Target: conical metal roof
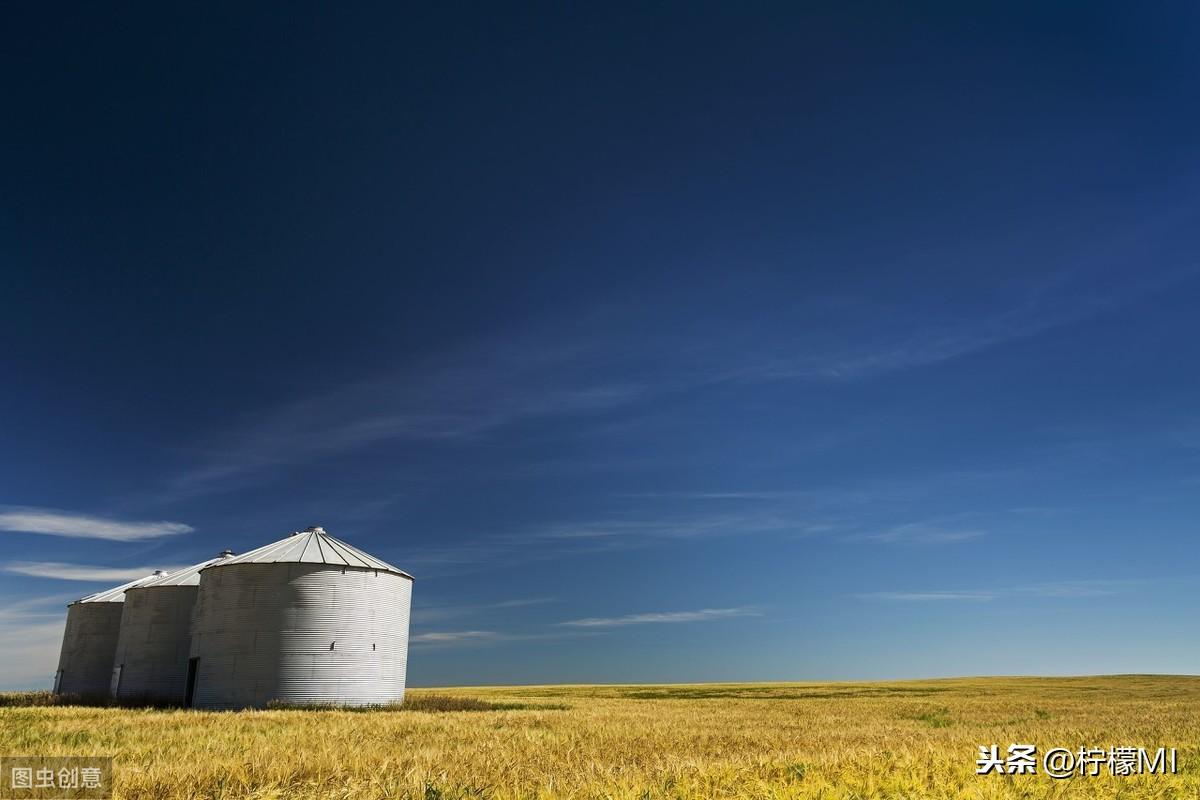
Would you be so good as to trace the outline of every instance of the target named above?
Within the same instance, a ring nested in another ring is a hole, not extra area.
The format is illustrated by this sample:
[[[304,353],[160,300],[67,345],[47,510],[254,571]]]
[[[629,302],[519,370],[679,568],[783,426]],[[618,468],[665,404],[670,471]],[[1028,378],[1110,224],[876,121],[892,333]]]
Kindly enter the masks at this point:
[[[252,563],[319,563],[387,571],[412,579],[411,575],[395,567],[327,534],[321,526],[314,526],[302,531],[294,533],[283,539],[240,555],[220,560],[203,568]]]
[[[87,596],[74,602],[79,603],[108,602],[118,603],[124,602],[126,590],[140,586],[149,581],[170,576],[162,570],[157,570],[150,575],[136,579],[125,584]]]
[[[227,550],[213,558],[192,566],[159,576],[129,588],[146,588],[166,586],[198,586],[200,581],[200,570],[229,558],[233,556],[232,552]]]

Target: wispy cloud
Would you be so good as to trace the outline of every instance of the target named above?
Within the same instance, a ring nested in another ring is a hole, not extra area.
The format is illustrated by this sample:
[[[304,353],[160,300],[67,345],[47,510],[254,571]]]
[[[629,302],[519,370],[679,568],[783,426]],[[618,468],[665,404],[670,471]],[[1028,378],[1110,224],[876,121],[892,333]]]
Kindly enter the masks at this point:
[[[493,616],[508,610],[547,604],[555,602],[555,598],[548,597],[520,598],[488,603],[449,605],[416,606],[411,610],[414,623],[427,624],[455,618]]]
[[[525,341],[524,346],[494,343],[455,353],[442,353],[440,358],[311,395],[269,410],[208,438],[199,464],[174,478],[158,500],[166,502],[240,485],[251,477],[283,466],[313,462],[335,454],[393,442],[458,444],[478,440],[499,429],[529,420],[603,413],[638,401],[646,389],[642,383],[615,376],[597,377],[576,370],[580,346],[547,346]]]
[[[807,518],[803,513],[772,509],[762,509],[743,512],[717,513],[633,515],[542,525],[476,539],[452,546],[415,550],[406,555],[406,563],[422,566],[422,574],[429,575],[431,569],[441,576],[454,572],[470,571],[481,566],[513,565],[569,556],[636,549],[663,543],[711,538],[768,535],[805,537],[829,532],[830,526],[823,521]]]
[[[787,351],[760,341],[753,349],[741,344],[742,352],[756,352],[755,358],[740,358],[719,380],[745,382],[797,381],[813,383],[842,383],[867,380],[889,374],[937,365],[1011,342],[1034,337],[1049,330],[1080,321],[1111,306],[1110,299],[1098,296],[1070,303],[1051,305],[1028,299],[977,317],[930,322],[882,309],[858,309],[861,318],[856,329],[854,320],[838,321],[851,327],[836,338],[824,337],[820,344]],[[796,337],[781,337],[777,340],[794,341]]]
[[[991,528],[1009,525],[1006,515],[1035,513],[1033,509],[987,508],[955,512],[913,521],[917,513],[934,508],[949,494],[961,500],[1028,470],[958,470],[910,474],[897,478],[809,488],[774,488],[758,490],[751,486],[694,490],[668,490],[619,493],[620,509],[607,515],[534,525],[471,539],[455,545],[414,550],[405,555],[406,563],[421,565],[423,576],[457,574],[502,564],[506,566],[556,558],[639,549],[680,542],[748,537],[773,538],[780,541],[823,540],[891,547],[968,547],[990,535]]]
[[[650,612],[603,618],[592,617],[557,623],[562,626],[586,628],[601,628],[651,624],[672,624],[717,621],[731,618],[762,615],[758,609],[751,607],[735,607],[731,608],[709,608],[690,611],[664,612]]]
[[[781,500],[811,498],[815,493],[810,490],[789,489],[773,490],[725,489],[727,490],[685,490],[626,492],[618,495],[622,497],[642,499],[695,500],[732,500],[736,501]]]
[[[195,530],[190,526],[179,522],[161,521],[137,521],[121,520],[50,509],[6,507],[0,510],[0,530],[68,537],[101,539],[117,541],[136,541],[186,533]]]
[[[1009,287],[1007,302],[953,316],[847,301],[836,303],[837,315],[830,319],[828,298],[813,298],[808,314],[789,315],[770,330],[757,325],[738,332],[725,325],[718,333],[699,328],[666,335],[655,318],[631,318],[627,309],[576,310],[571,316],[533,323],[523,332],[471,344],[353,382],[264,408],[223,430],[206,432],[194,466],[171,479],[158,495],[144,500],[161,503],[243,486],[248,481],[284,467],[315,462],[337,454],[390,443],[460,445],[498,434],[503,429],[536,420],[609,416],[596,427],[613,424],[615,415],[667,394],[700,391],[719,384],[791,381],[823,383],[867,380],[880,375],[937,364],[1084,319],[1125,301],[1137,291],[1088,291],[1086,280],[1065,276],[1061,284]]]
[[[920,592],[881,592],[863,593],[855,596],[866,599],[894,602],[922,602],[969,601],[991,601],[998,595],[992,592],[966,591],[922,591]]]
[[[987,535],[986,531],[978,528],[964,527],[945,527],[924,523],[909,523],[891,527],[879,532],[853,534],[846,537],[846,541],[861,541],[887,543],[929,545],[953,544],[978,539]]]
[[[637,625],[695,623],[761,615],[761,611],[754,607],[744,606],[731,608],[711,608],[688,611],[640,613],[608,618],[587,618],[567,621],[554,624],[549,631],[533,632],[510,632],[482,629],[431,631],[414,634],[409,638],[412,645],[424,647],[445,647],[478,645],[512,641],[595,635],[603,629]],[[512,604],[526,604],[528,601],[518,600]]]
[[[484,629],[475,629],[434,631],[417,633],[410,636],[410,643],[417,647],[428,648],[481,646],[514,642],[582,637],[594,635],[594,632],[578,629],[556,628],[550,629],[515,631]]]
[[[711,387],[776,382],[844,383],[939,364],[1086,319],[1148,291],[1140,280],[1116,290],[1113,280],[1101,282],[1067,272],[1049,283],[1040,275],[1001,286],[986,307],[957,310],[880,305],[853,298],[812,298],[803,311],[744,328],[727,319],[724,325],[663,332],[660,318],[631,316],[626,308],[573,309],[570,315],[530,322],[527,329],[470,343],[330,388],[322,388],[260,408],[196,439],[193,466],[165,480],[164,486],[130,503],[160,506],[195,496],[238,489],[282,470],[369,448],[404,443],[419,446],[468,446],[525,423],[558,419],[587,420],[562,435],[579,436],[629,423],[662,396],[701,392]],[[840,430],[827,435],[834,438],[858,435]]]
[[[456,631],[428,632],[414,635],[410,637],[410,642],[418,644],[459,644],[486,641],[493,641],[504,636],[496,631],[474,630]]]
[[[909,307],[907,314],[884,308],[857,317],[868,320],[860,330],[847,332],[823,346],[789,353],[760,346],[760,356],[729,372],[729,378],[752,381],[790,380],[850,382],[944,363],[1091,319],[1125,304],[1196,276],[1193,265],[1167,270],[1157,278],[1129,272],[1128,265],[1138,260],[1147,240],[1155,241],[1165,228],[1182,227],[1183,220],[1155,220],[1139,227],[1139,233],[1114,235],[1110,241],[1093,241],[1090,252],[1076,254],[1076,262],[1068,266],[1002,287],[1009,302],[973,310],[973,314],[952,316]]]
[[[500,609],[526,607],[534,605],[539,605],[556,602],[556,598],[550,597],[540,597],[536,598],[521,598],[499,602],[490,605],[490,608]]]
[[[0,565],[0,572],[36,577],[62,580],[100,582],[105,581],[124,582],[151,575],[157,568],[169,573],[182,567],[176,565],[161,567],[113,567],[54,562],[13,561]]]
[[[922,334],[895,344],[864,345],[839,351],[765,357],[734,370],[728,377],[743,381],[771,381],[794,380],[813,382],[850,382],[944,362],[1020,338],[1031,336],[1062,323],[1056,320],[1047,320],[1039,323],[1005,328],[998,324],[986,330],[970,326]]]
[[[1144,581],[1136,579],[1087,579],[1083,580],[1063,580],[1015,587],[1010,590],[1012,594],[1028,596],[1052,598],[1084,598],[1119,594],[1143,585]]]
[[[946,602],[977,602],[1016,597],[1059,599],[1093,598],[1118,594],[1140,586],[1144,581],[1129,579],[1088,579],[1084,580],[1066,580],[994,589],[974,590],[885,591],[860,593],[853,596],[866,600],[903,603]]]
[[[647,515],[554,525],[503,537],[515,544],[622,539],[642,540],[655,539],[687,539],[772,532],[802,534],[825,530],[825,526],[788,509],[764,509],[745,512]]]

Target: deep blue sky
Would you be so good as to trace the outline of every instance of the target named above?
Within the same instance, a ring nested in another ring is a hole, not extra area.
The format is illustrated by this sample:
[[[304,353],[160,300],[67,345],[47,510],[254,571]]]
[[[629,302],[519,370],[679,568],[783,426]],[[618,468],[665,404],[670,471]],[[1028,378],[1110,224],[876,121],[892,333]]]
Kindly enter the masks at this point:
[[[1200,161],[1200,17],[1191,4],[854,4],[757,6],[693,4],[612,7],[199,7],[5,7],[0,192],[0,627],[3,687],[50,685],[66,602],[144,568],[195,563],[227,547],[241,552],[313,523],[416,575],[411,683],[840,679],[992,673],[1197,672],[1200,562],[1195,543],[1200,487],[1200,234],[1196,206]]]

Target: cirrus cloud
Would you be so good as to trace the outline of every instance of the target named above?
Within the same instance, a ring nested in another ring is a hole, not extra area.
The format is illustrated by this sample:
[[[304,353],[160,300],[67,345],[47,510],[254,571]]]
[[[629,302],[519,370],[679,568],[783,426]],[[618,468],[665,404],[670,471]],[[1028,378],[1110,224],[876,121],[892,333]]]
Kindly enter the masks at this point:
[[[644,624],[671,624],[713,621],[738,617],[759,616],[760,612],[752,607],[735,607],[733,608],[709,608],[690,611],[668,612],[650,612],[603,618],[586,618],[557,623],[563,626],[591,628],[596,627],[617,627]]]
[[[0,510],[0,530],[4,531],[39,534],[66,537],[102,539],[116,541],[135,541],[193,532],[192,527],[183,523],[168,521],[128,521],[50,509],[9,507]]]
[[[0,566],[0,571],[12,574],[72,581],[107,581],[122,582],[142,578],[152,574],[159,568],[166,573],[178,570],[180,566],[156,567],[112,567],[53,562],[13,561]]]

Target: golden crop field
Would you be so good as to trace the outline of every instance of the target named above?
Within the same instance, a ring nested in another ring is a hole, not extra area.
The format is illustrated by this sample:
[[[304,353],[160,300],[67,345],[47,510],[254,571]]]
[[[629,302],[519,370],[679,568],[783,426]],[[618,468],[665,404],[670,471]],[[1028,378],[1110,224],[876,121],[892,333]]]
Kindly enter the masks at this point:
[[[160,800],[164,798],[286,798],[368,800],[375,798],[804,798],[839,800],[943,798],[1167,798],[1200,799],[1200,677],[1116,676],[1089,678],[990,678],[878,683],[725,684],[661,686],[562,686],[410,690],[414,708],[392,711],[281,710],[229,712],[16,705],[0,708],[0,755],[110,755],[115,757],[115,797]],[[975,775],[979,745],[1015,743],[1065,748],[1131,746],[1178,748],[1178,774],[1055,778],[1039,775]],[[486,710],[445,710],[442,694],[495,704]]]

